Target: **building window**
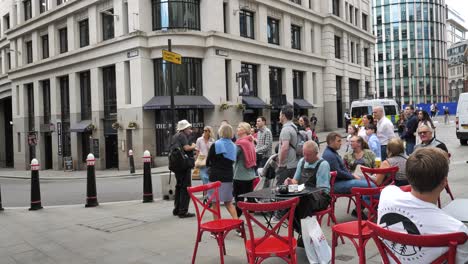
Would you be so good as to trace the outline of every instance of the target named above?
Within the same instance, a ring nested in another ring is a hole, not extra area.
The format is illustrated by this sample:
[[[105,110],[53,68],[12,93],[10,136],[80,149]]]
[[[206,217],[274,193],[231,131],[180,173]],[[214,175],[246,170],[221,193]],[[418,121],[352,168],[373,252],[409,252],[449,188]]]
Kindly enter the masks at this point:
[[[255,38],[254,33],[254,13],[249,11],[244,10],[240,10],[239,14],[240,20],[240,35],[243,37],[254,39]]]
[[[104,92],[104,118],[107,120],[117,120],[117,111],[116,88],[116,80],[115,65],[107,67],[102,68],[102,72],[103,76],[102,76]]]
[[[335,54],[335,58],[340,59],[341,59],[341,38],[337,36],[335,36],[334,39]]]
[[[62,156],[67,157],[71,156],[71,146],[70,123],[70,113],[69,84],[69,80],[68,76],[62,76],[64,77],[59,77],[60,91],[61,118],[62,124],[61,122],[62,130],[62,139],[59,138],[59,156],[61,152]],[[60,150],[61,147],[61,151]]]
[[[153,26],[153,30],[169,29],[176,28],[183,28],[196,30],[200,30],[200,7],[199,0],[152,0],[152,8]]]
[[[91,97],[90,76],[90,71],[86,71],[84,72],[79,73],[80,85],[81,110],[81,120],[91,120],[92,115],[91,102]]]
[[[349,21],[352,25],[353,23],[353,12],[354,14],[353,10],[353,6],[351,5],[349,5]]]
[[[6,14],[3,18],[4,30],[8,30],[10,27],[10,18],[9,14]]]
[[[171,64],[161,59],[155,59],[154,62],[155,90],[155,96],[166,96],[170,95],[169,89],[171,89],[168,84],[169,82],[169,67],[173,67],[172,84],[172,88],[174,91],[174,95],[203,95],[202,82],[202,60],[198,58],[183,57],[182,60],[182,64],[178,65]]]
[[[257,65],[244,63],[241,63],[241,72],[248,72],[250,76],[242,78],[241,84],[242,86],[240,90],[241,90],[241,96],[257,96],[257,90],[258,92],[257,83]]]
[[[35,131],[35,123],[34,116],[35,118],[34,105],[34,93],[33,84],[31,83],[27,84],[25,84],[25,88],[27,96],[27,103],[28,123],[28,131]]]
[[[49,80],[45,80],[41,82],[42,84],[42,89],[43,109],[43,123],[45,124],[49,124],[50,122],[51,113],[50,94],[50,82]]]
[[[42,37],[41,35],[42,51],[42,58],[45,59],[49,57],[49,40],[48,35],[43,35]]]
[[[25,21],[26,21],[32,18],[32,7],[31,0],[25,0],[24,2],[23,0],[24,12],[24,17]]]
[[[273,100],[274,97],[280,97],[282,94],[282,68],[270,67],[269,70],[269,74],[270,94]]]
[[[104,12],[101,13],[102,19],[102,23],[103,39],[104,41],[110,39],[114,38],[114,22],[113,9],[109,9]]]
[[[301,48],[301,27],[295,25],[291,25],[291,47],[294,49],[296,49],[300,50]]]
[[[300,5],[301,5],[301,0],[291,0],[289,1]]]
[[[68,51],[68,42],[67,29],[66,27],[64,28],[59,29],[59,41],[60,53],[64,53]]]
[[[280,44],[279,39],[279,25],[280,21],[277,19],[273,19],[275,18],[268,17],[267,20],[267,31],[268,43],[273,44],[279,45]]]
[[[304,72],[300,71],[293,70],[293,95],[295,99],[304,99],[303,84]]]
[[[48,0],[39,0],[39,5],[40,13],[43,13],[47,11],[48,9]]]
[[[368,17],[367,15],[363,13],[362,16],[362,29],[366,31],[368,30]]]
[[[369,48],[364,48],[364,52],[363,50],[364,54],[363,54],[364,56],[364,65],[365,67],[369,67]]]
[[[8,52],[6,53],[7,59],[7,69],[10,70],[11,68],[11,56],[10,52]]]
[[[28,41],[24,44],[26,44],[26,63],[28,63],[28,64],[33,62],[33,56],[32,41]]]
[[[350,44],[350,59],[351,63],[355,63],[355,44],[356,43],[352,42]]]
[[[89,45],[89,21],[90,20],[86,19],[79,22],[79,27],[80,47],[84,47]]]
[[[332,2],[332,12],[334,15],[339,17],[340,15],[340,0],[331,0]]]
[[[57,0],[57,6],[61,4],[70,1],[68,0]]]

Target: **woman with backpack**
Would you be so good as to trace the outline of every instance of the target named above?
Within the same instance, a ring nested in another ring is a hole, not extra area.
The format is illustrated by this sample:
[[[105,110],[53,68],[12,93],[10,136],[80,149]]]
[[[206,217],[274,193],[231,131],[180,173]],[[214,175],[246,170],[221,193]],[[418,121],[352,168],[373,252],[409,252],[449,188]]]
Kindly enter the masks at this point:
[[[233,169],[233,165],[236,160],[236,145],[232,142],[233,134],[233,128],[228,124],[222,124],[218,132],[219,139],[214,142],[211,146],[208,153],[206,164],[208,168],[209,181],[212,182],[220,181],[221,185],[219,189],[219,197],[221,203],[222,201],[233,219],[238,219],[236,209],[232,203],[233,197],[233,178],[234,174]],[[211,196],[211,192],[209,192],[207,196]]]
[[[237,128],[237,139],[236,143],[237,147],[236,156],[236,161],[234,165],[233,192],[235,198],[237,215],[241,217],[242,211],[236,204],[240,201],[244,201],[244,198],[238,197],[241,195],[250,192],[252,192],[254,188],[253,184],[255,177],[256,156],[255,147],[253,143],[253,139],[250,133],[251,126],[248,123],[240,122]]]

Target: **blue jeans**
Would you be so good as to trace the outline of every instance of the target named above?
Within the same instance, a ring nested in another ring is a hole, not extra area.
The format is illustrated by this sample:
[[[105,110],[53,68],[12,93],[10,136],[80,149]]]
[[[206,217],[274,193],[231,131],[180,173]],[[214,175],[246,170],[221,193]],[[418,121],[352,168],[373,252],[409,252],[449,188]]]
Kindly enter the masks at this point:
[[[415,144],[414,142],[408,142],[407,140],[406,145],[406,153],[407,155],[411,155],[412,154],[414,150]]]
[[[354,179],[350,180],[344,180],[335,182],[334,189],[336,193],[346,194],[351,193],[351,189],[354,187],[358,187],[369,188],[369,186],[366,180],[364,179],[356,180],[358,179]],[[363,195],[362,200],[368,204],[370,203],[370,199],[368,196],[364,196]],[[372,182],[371,183],[371,187],[377,187]]]
[[[200,177],[202,181],[203,184],[205,184],[209,183],[209,181],[208,168],[206,167],[202,167],[204,168],[200,168]]]

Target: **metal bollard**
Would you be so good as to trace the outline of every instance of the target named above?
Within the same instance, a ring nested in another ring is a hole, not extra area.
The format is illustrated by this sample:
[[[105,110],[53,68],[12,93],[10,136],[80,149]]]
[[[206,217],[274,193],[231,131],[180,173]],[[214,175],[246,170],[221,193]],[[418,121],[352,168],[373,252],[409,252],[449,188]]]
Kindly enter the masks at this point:
[[[131,174],[135,173],[135,166],[134,162],[133,151],[130,149],[128,153],[129,157],[129,162],[130,172]]]
[[[149,151],[145,149],[143,156],[144,167],[143,184],[143,203],[153,202],[152,180],[151,175],[151,156]]]
[[[0,188],[0,211],[3,211],[4,210],[2,206],[1,192],[1,185]]]
[[[39,183],[39,163],[37,159],[32,159],[31,164],[31,205],[29,209],[30,211],[33,210],[39,210],[43,208],[41,204],[40,181]]]
[[[86,203],[85,207],[95,207],[99,205],[98,202],[97,197],[96,186],[95,165],[95,158],[94,156],[91,152],[87,157],[87,194]]]

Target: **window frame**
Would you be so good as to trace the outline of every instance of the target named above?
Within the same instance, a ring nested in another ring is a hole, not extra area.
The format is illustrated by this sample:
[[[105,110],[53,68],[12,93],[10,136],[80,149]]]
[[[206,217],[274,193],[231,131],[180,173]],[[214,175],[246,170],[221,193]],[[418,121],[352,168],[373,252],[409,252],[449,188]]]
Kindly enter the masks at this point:
[[[81,115],[81,120],[91,120],[92,118],[91,89],[91,81],[90,70],[78,73],[79,74],[80,92],[80,103],[81,109],[80,107]]]
[[[280,20],[275,18],[269,17],[267,17],[267,35],[268,43],[278,45],[280,45]],[[275,40],[275,36],[276,38],[276,43]]]
[[[296,99],[304,99],[304,72],[302,71],[296,70],[292,70],[293,82],[293,98]]]
[[[336,35],[334,37],[334,41],[335,57],[337,59],[342,59],[341,52],[341,37],[340,37]]]
[[[183,57],[181,65],[172,64],[163,60],[161,58],[153,59],[154,91],[155,96],[170,96],[169,87],[169,70],[172,66],[172,83],[174,91],[174,95],[186,95],[199,96],[203,95],[203,59],[194,57]]]
[[[117,102],[116,79],[116,69],[115,65],[111,65],[102,68],[102,80],[104,99],[103,97],[104,111],[104,116],[105,120],[117,120]]]
[[[199,31],[201,29],[200,10],[200,0],[177,0],[173,1],[165,0],[151,0],[152,24],[153,31],[159,30],[178,29],[184,29],[195,30]],[[183,11],[178,13],[184,13],[177,20],[176,13],[170,14],[168,10],[173,10],[179,11]],[[166,17],[161,16],[163,9],[167,9],[167,13]]]
[[[241,62],[241,72],[248,72],[250,77],[246,78],[241,78],[241,85],[242,91],[241,96],[258,96],[258,68],[256,64],[247,63],[245,62]],[[248,84],[250,89],[248,90],[252,92],[250,92],[246,94],[243,88],[245,84]]]
[[[113,14],[114,10],[115,9],[111,8],[101,12],[102,40],[104,41],[115,38],[115,26],[114,15],[111,15],[106,12],[109,12]]]
[[[32,40],[30,40],[25,42],[26,54],[26,63],[29,64],[33,62],[33,53]]]
[[[292,49],[301,50],[301,32],[302,28],[301,27],[297,25],[291,24],[291,47]]]
[[[32,18],[32,4],[31,0],[25,0],[21,3],[23,3],[24,13],[24,21],[26,21]]]
[[[48,11],[49,7],[48,2],[48,0],[39,0],[39,8],[40,14],[44,13],[44,12]]]
[[[58,29],[59,41],[59,50],[60,54],[68,52],[68,31],[67,27],[63,27],[63,28]]]
[[[255,13],[244,9],[240,9],[242,10],[239,10],[239,28],[240,36],[247,38],[254,39],[255,39]]]
[[[332,14],[336,16],[340,17],[340,0],[331,0],[332,2]]]
[[[46,59],[49,58],[50,54],[49,53],[49,39],[48,34],[46,34],[41,36],[42,55],[42,59]]]
[[[87,17],[86,19],[80,20],[78,23],[79,38],[79,42],[80,48],[85,47],[89,45],[89,20]],[[85,36],[81,35],[85,32]]]

